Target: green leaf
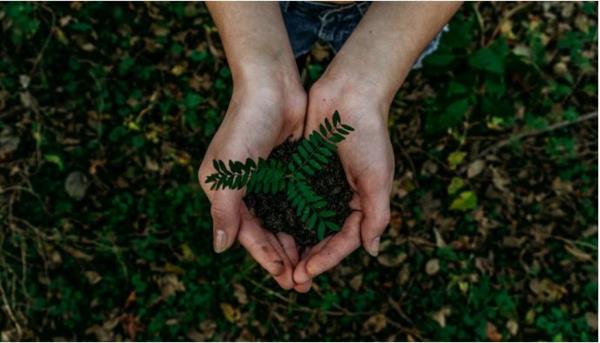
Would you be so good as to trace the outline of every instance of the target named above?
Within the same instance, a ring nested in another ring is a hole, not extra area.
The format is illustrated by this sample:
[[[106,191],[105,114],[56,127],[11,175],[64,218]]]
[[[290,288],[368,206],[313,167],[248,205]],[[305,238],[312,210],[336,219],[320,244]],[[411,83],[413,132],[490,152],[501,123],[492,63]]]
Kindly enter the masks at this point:
[[[477,207],[477,197],[475,193],[471,191],[465,191],[460,193],[458,197],[451,203],[450,210],[466,211],[471,210]]]
[[[60,171],[63,171],[64,170],[64,166],[61,158],[59,155],[51,154],[45,154],[44,156],[44,160],[46,160],[46,161],[54,164],[58,167]]]
[[[324,225],[323,221],[319,221],[318,227],[317,230],[317,239],[319,240],[323,240],[325,233],[325,223]]]
[[[340,125],[346,130],[348,130],[350,132],[354,131],[354,128],[352,126],[344,124]]]
[[[463,99],[457,100],[448,105],[445,110],[440,113],[432,113],[428,114],[426,122],[426,130],[428,134],[432,134],[439,133],[455,126],[461,123],[465,114],[469,108],[469,99],[465,98]]]
[[[467,154],[464,152],[459,151],[455,151],[450,154],[447,159],[451,170],[455,170],[459,164],[463,161]]]
[[[323,218],[328,218],[332,217],[336,215],[336,212],[331,210],[326,210],[321,212],[320,213],[320,217]]]
[[[331,132],[332,130],[332,126],[328,118],[325,118],[325,124],[328,131]]]
[[[325,221],[325,223],[326,227],[333,231],[339,231],[340,229],[339,225],[330,221]]]
[[[500,75],[504,74],[505,66],[504,58],[496,52],[490,48],[482,48],[470,56],[468,62],[473,68],[481,70],[486,71]]]
[[[464,186],[464,180],[461,178],[457,177],[453,177],[449,186],[448,187],[448,194],[451,195],[455,194],[456,192]]]
[[[325,136],[327,135],[327,131],[323,125],[322,123],[319,127],[319,128],[321,135]]]
[[[316,213],[312,213],[312,214],[309,219],[307,223],[307,226],[309,230],[313,230],[315,226],[317,220],[317,216]]]
[[[340,123],[340,116],[338,111],[336,110],[333,115],[333,125],[336,126]]]
[[[329,139],[330,141],[334,143],[338,143],[344,140],[344,137],[342,135],[335,133]]]
[[[232,174],[229,170],[228,171],[224,162],[220,160],[218,160],[218,163],[221,169],[221,172],[226,173],[224,174],[230,175]]]

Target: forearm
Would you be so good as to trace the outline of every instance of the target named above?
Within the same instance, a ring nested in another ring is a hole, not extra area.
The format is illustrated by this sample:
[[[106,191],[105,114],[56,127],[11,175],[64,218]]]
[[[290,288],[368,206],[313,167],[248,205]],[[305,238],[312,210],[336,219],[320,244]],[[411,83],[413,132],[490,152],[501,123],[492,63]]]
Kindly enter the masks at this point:
[[[427,45],[449,20],[460,6],[461,2],[377,2],[372,4],[357,27],[332,62],[326,73],[335,76],[344,75],[362,83],[364,89],[368,88],[390,101],[401,85],[416,59]]]
[[[206,4],[219,31],[234,81],[241,79],[252,79],[263,76],[274,76],[288,78],[294,78],[294,71],[297,75],[295,62],[281,13],[277,2],[207,2]]]

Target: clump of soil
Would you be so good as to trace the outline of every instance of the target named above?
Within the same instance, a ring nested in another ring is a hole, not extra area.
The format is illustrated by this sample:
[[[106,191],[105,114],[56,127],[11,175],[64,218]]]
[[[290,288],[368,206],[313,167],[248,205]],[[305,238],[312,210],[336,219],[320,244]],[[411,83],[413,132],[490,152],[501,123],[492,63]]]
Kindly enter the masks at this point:
[[[249,194],[244,199],[246,204],[262,222],[265,228],[275,233],[284,232],[292,235],[299,246],[311,246],[318,242],[316,230],[309,230],[296,214],[294,209],[284,193],[280,192],[275,194]],[[322,170],[316,172],[314,176],[307,176],[308,181],[313,190],[327,201],[329,209],[337,213],[332,219],[341,228],[345,220],[349,215],[351,211],[349,204],[352,196],[352,192],[345,176],[339,157],[335,155],[328,164],[324,166]],[[287,142],[275,148],[269,157],[287,163],[296,149],[299,142]]]

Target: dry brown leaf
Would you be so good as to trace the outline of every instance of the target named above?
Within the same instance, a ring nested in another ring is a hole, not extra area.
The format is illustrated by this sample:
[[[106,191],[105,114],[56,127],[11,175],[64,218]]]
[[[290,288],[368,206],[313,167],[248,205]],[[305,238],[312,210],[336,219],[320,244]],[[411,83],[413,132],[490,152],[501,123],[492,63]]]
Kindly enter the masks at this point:
[[[221,303],[220,306],[224,316],[226,320],[232,323],[236,322],[237,321],[241,318],[241,313],[239,309],[227,303]]]
[[[242,285],[238,283],[234,283],[233,285],[234,289],[234,295],[238,301],[239,303],[243,305],[248,303],[248,299],[246,291],[243,285]]]
[[[426,263],[425,270],[428,275],[434,275],[439,271],[440,267],[439,263],[439,259],[435,258],[430,260]]]
[[[571,244],[565,244],[564,247],[567,252],[579,260],[585,262],[593,260],[592,256],[584,252],[573,245]]]
[[[502,340],[502,336],[498,331],[495,325],[489,322],[487,322],[486,329],[486,335],[489,340],[494,342],[498,342]]]
[[[407,256],[405,253],[395,254],[397,255],[385,253],[387,254],[380,254],[377,258],[378,262],[382,265],[386,267],[394,267],[399,266],[405,259],[406,261]]]
[[[585,315],[586,321],[589,326],[595,331],[599,330],[598,329],[598,317],[597,313],[589,312],[588,311]]]
[[[387,320],[386,316],[382,313],[378,313],[378,314],[373,315],[366,320],[363,326],[364,330],[368,332],[377,333],[381,331],[385,328],[387,324]]]
[[[566,288],[557,284],[546,278],[541,280],[535,279],[530,281],[529,287],[533,293],[537,295],[541,300],[546,301],[555,301],[561,299],[567,292]]]
[[[519,326],[517,322],[513,319],[509,319],[506,324],[506,327],[509,332],[512,336],[516,336],[518,332]]]
[[[432,319],[436,321],[440,326],[443,329],[446,325],[446,317],[450,315],[451,313],[451,308],[447,307],[443,307],[443,308],[436,312],[432,315]]]
[[[89,283],[93,285],[98,283],[102,278],[99,273],[98,273],[94,271],[85,271],[84,274],[88,280]]]
[[[360,288],[362,284],[363,278],[363,274],[358,274],[353,277],[350,282],[350,286],[356,291],[358,291]]]
[[[478,175],[482,172],[485,167],[485,161],[478,159],[471,163],[468,167],[467,172],[467,176],[468,178],[472,178]]]

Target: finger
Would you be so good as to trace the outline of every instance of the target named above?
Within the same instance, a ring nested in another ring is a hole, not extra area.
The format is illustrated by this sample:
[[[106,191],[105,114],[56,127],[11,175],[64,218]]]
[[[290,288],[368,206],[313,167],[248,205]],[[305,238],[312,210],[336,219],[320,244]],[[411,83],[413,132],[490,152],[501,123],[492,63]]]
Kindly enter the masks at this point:
[[[289,258],[286,254],[281,244],[273,233],[267,232],[263,229],[271,245],[276,251],[281,258],[283,262],[284,268],[280,275],[274,276],[275,281],[284,289],[288,290],[294,288],[295,284],[292,277],[293,267]]]
[[[283,274],[285,271],[284,259],[272,245],[265,231],[259,226],[258,222],[254,219],[245,218],[242,223],[242,227],[239,233],[238,239],[240,243],[259,264],[269,273],[275,277]]]
[[[360,225],[361,236],[363,246],[370,255],[377,256],[379,251],[380,238],[388,224],[390,220],[390,211],[389,192],[383,191],[378,191],[380,192],[371,193],[361,197],[361,206],[364,216],[364,217]]]
[[[341,231],[333,236],[326,244],[322,250],[309,257],[306,263],[306,271],[309,277],[313,278],[337,265],[347,256],[360,246],[360,223],[363,215],[358,211],[354,211],[346,220]]]
[[[294,267],[296,266],[299,260],[299,256],[297,247],[295,242],[292,236],[282,232],[276,234],[277,238],[281,244],[285,253]]]
[[[211,215],[213,222],[213,246],[216,253],[220,253],[228,249],[234,243],[238,233],[240,225],[240,212],[242,197],[241,191],[226,190],[222,190],[214,193],[211,200]]]
[[[306,282],[301,284],[297,284],[294,288],[294,290],[300,293],[306,293],[311,290],[312,284],[312,280],[310,280]]]
[[[329,240],[331,240],[333,236],[328,236],[323,240],[316,245],[308,249],[303,253],[302,258],[295,267],[293,277],[295,284],[303,284],[308,282],[313,278],[306,272],[306,264],[309,258],[323,249]]]

